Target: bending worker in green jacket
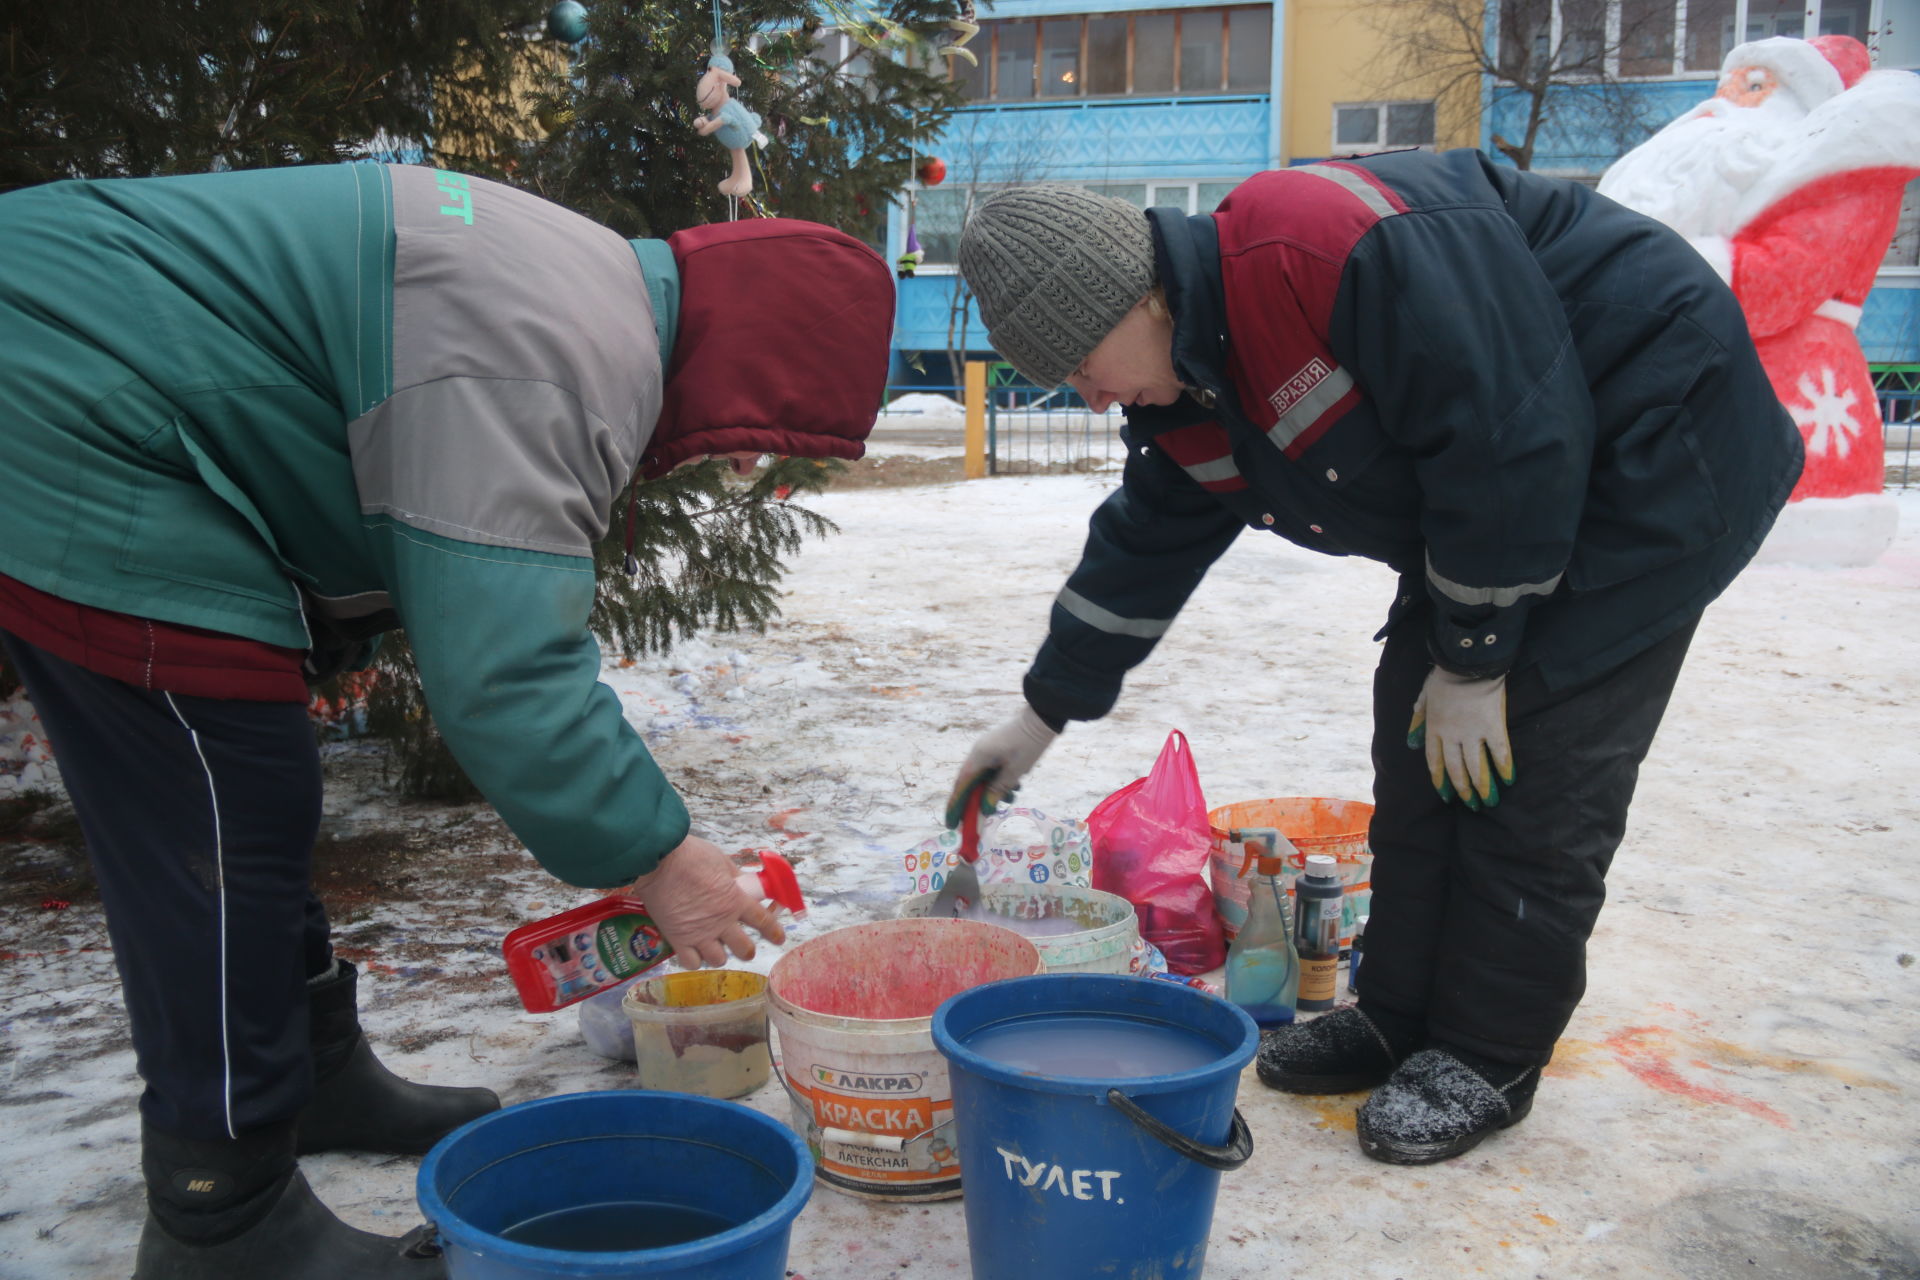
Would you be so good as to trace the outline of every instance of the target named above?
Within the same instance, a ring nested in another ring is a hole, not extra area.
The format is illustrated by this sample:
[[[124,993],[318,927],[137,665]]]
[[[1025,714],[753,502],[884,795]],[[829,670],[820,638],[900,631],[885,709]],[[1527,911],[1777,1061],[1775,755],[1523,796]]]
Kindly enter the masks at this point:
[[[423,167],[352,165],[49,185],[0,196],[0,444],[15,482],[0,512],[0,641],[46,726],[95,863],[142,1078],[142,1151],[149,1206],[136,1277],[434,1277],[443,1264],[344,1225],[314,1198],[295,1155],[340,1148],[415,1153],[499,1101],[488,1091],[402,1083],[372,1057],[354,1014],[354,971],[331,954],[325,913],[308,886],[321,786],[304,678],[350,665],[380,631],[405,626],[435,720],[462,766],[549,872],[578,887],[633,887],[688,963],[752,955],[747,929],[781,940],[771,915],[739,890],[726,854],[689,832],[690,816],[603,684],[587,620],[594,597],[593,549],[629,481],[708,456],[859,457],[883,390],[894,293],[887,265],[867,247],[825,226],[775,219],[702,227],[659,241],[634,241],[518,190]]]

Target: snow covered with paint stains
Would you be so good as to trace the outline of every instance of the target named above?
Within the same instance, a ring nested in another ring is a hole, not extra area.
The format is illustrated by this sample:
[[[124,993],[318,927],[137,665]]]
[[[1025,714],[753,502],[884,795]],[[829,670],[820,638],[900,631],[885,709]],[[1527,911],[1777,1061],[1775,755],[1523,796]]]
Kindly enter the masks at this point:
[[[1920,494],[1903,494],[1899,540],[1876,565],[1849,571],[1757,566],[1708,614],[1651,757],[1590,954],[1590,987],[1527,1122],[1450,1165],[1408,1170],[1366,1161],[1351,1134],[1356,1097],[1287,1098],[1245,1077],[1240,1100],[1257,1140],[1253,1163],[1224,1178],[1207,1273],[1223,1280],[1306,1274],[1358,1277],[1641,1277],[1914,1275],[1920,1263],[1920,800],[1914,744],[1920,740]],[[892,912],[895,859],[927,836],[971,736],[1013,710],[1020,676],[1107,478],[1054,476],[827,495],[816,503],[843,532],[806,550],[787,583],[784,620],[762,636],[709,637],[606,675],[706,833],[731,848],[775,847],[795,857],[816,906],[796,937]],[[1023,801],[1074,817],[1145,769],[1173,726],[1189,733],[1211,805],[1289,794],[1365,799],[1372,636],[1393,584],[1387,571],[1248,535],[1219,563],[1112,718],[1070,730],[1031,777]],[[509,1101],[631,1083],[630,1069],[586,1052],[575,1012],[521,1013],[496,956],[505,930],[584,899],[541,874],[486,810],[395,805],[363,753],[342,747],[333,755],[329,839],[398,827],[419,857],[383,892],[336,904],[341,948],[365,967],[366,1022],[387,1061],[412,1078],[496,1087]],[[14,911],[3,920],[0,1001],[0,1279],[122,1277],[141,1216],[134,1076],[97,907]],[[820,1188],[796,1225],[790,1266],[809,1280],[966,1275],[961,1204],[879,1207]],[[304,1161],[320,1194],[355,1224],[396,1233],[414,1221],[413,1160],[337,1154]],[[784,1115],[777,1085],[747,1101]]]

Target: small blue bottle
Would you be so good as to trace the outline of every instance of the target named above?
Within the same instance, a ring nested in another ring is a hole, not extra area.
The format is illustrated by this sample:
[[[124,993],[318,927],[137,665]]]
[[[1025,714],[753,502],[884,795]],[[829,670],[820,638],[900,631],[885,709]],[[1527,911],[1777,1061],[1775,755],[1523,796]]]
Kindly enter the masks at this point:
[[[1284,881],[1286,861],[1279,848],[1295,854],[1294,846],[1275,828],[1249,828],[1230,831],[1228,838],[1247,846],[1239,877],[1250,881],[1248,918],[1232,942],[1225,968],[1227,999],[1243,1008],[1263,1029],[1293,1022],[1301,968],[1290,930],[1292,916]]]

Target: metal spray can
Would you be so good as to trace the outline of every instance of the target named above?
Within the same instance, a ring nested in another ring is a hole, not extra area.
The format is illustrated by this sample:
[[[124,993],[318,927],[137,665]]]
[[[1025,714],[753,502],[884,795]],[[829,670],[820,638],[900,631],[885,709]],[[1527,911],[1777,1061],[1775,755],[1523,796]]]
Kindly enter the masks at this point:
[[[1317,853],[1307,857],[1304,871],[1295,882],[1295,940],[1301,963],[1297,1008],[1304,1011],[1318,1011],[1332,1008],[1336,999],[1343,889],[1335,857]]]

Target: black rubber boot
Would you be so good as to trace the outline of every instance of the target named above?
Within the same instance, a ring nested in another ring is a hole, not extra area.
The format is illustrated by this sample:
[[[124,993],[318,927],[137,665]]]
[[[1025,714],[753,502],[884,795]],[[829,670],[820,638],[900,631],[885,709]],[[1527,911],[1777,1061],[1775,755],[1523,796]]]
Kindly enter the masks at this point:
[[[1371,1088],[1387,1080],[1396,1067],[1419,1042],[1421,1029],[1415,1021],[1376,1010],[1371,1016],[1357,1005],[1340,1007],[1308,1021],[1300,1021],[1264,1034],[1257,1056],[1257,1074],[1262,1082],[1281,1091],[1306,1094],[1333,1094]]]
[[[445,1264],[423,1231],[401,1238],[389,1238],[358,1230],[340,1221],[316,1198],[295,1162],[291,1121],[230,1140],[201,1141],[175,1137],[142,1125],[142,1156],[149,1210],[137,1251],[134,1280],[246,1280],[254,1277],[296,1280],[444,1280]]]
[[[486,1088],[420,1085],[398,1078],[375,1057],[359,1026],[356,1003],[357,971],[349,962],[336,959],[334,969],[309,983],[312,1053],[315,1075],[314,1096],[298,1117],[297,1152],[302,1155],[339,1150],[411,1155],[425,1153],[446,1133],[501,1106],[497,1094]]]
[[[1471,1150],[1490,1134],[1519,1123],[1529,1114],[1539,1079],[1538,1067],[1496,1062],[1446,1047],[1424,1049],[1406,1060],[1357,1112],[1356,1132],[1363,1153],[1375,1159],[1394,1164],[1419,1165],[1440,1162]]]

